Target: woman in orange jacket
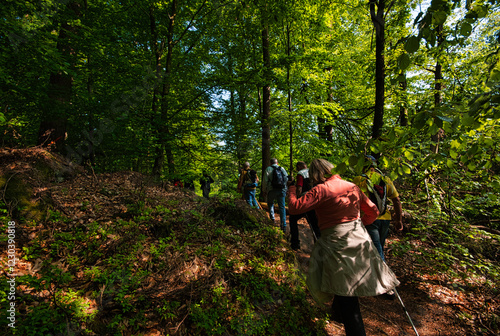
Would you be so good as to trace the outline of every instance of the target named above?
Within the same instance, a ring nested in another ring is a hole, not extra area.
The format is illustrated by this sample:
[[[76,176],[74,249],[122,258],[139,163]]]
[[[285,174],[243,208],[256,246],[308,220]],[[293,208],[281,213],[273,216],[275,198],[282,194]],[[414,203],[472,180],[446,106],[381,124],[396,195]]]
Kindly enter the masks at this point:
[[[288,195],[289,199],[289,213],[298,214],[312,210],[316,210],[321,236],[314,246],[309,263],[307,282],[308,287],[315,300],[321,303],[325,303],[333,299],[332,307],[334,319],[344,324],[347,336],[366,336],[359,306],[358,296],[378,296],[391,290],[400,284],[393,273],[381,259],[364,225],[370,225],[379,215],[377,208],[355,184],[342,180],[339,175],[332,174],[333,165],[328,161],[321,159],[314,159],[310,165],[309,171],[312,182],[315,186],[310,191],[300,198],[296,197],[295,186],[290,186]]]

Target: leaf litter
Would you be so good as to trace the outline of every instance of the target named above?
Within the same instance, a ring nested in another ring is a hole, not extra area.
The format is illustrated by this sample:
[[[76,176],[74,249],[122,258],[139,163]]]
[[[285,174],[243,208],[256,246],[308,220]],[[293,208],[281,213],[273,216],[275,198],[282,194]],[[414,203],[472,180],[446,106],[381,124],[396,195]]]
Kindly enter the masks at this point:
[[[157,183],[149,177],[133,172],[121,172],[95,175],[82,173],[62,160],[56,164],[52,162],[54,155],[38,150],[18,151],[3,152],[2,176],[17,173],[31,190],[32,198],[43,200],[47,207],[44,216],[38,220],[30,219],[29,213],[19,213],[17,250],[18,308],[19,330],[34,328],[42,317],[51,332],[95,335],[120,333],[124,335],[279,335],[344,335],[343,326],[329,320],[328,307],[317,307],[308,295],[304,282],[312,240],[307,224],[301,220],[299,227],[304,245],[301,251],[292,252],[286,239],[261,211],[249,208],[244,201],[224,198],[205,199],[167,183]],[[489,293],[464,291],[464,283],[454,284],[445,274],[425,273],[419,265],[414,264],[410,254],[398,258],[388,253],[388,263],[398,276],[402,284],[398,291],[420,335],[493,335],[496,329],[484,320],[484,310],[497,315],[499,298]],[[410,335],[414,333],[399,303],[378,298],[360,298],[363,316],[368,335]],[[50,173],[44,175],[34,163],[42,160],[48,162]],[[3,279],[7,276],[4,252],[2,258]],[[399,239],[397,234],[390,238],[389,247]]]

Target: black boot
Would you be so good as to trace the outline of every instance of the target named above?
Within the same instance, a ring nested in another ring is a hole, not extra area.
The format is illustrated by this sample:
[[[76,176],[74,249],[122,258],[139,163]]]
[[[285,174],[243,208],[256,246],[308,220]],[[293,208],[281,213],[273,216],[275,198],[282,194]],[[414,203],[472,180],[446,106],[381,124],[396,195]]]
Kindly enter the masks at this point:
[[[340,320],[336,320],[334,314],[334,320],[338,322],[343,323],[346,331],[346,336],[366,336],[366,334],[360,310],[358,297],[335,296],[334,301],[332,305],[332,311],[337,312],[336,316],[340,315]]]

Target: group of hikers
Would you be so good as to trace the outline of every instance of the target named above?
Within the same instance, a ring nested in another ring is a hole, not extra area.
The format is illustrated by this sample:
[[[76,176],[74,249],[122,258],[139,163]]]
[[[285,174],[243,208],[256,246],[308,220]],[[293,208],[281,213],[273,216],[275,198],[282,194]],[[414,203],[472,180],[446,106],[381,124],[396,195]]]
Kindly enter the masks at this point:
[[[391,200],[394,210],[394,221],[396,230],[402,230],[402,210],[399,195],[391,179],[377,169],[377,161],[373,156],[367,155],[365,167],[362,174],[350,182],[333,173],[333,164],[323,159],[312,160],[309,169],[303,160],[296,163],[297,174],[294,178],[288,175],[285,169],[278,164],[278,160],[274,158],[270,160],[270,166],[265,169],[261,189],[267,204],[270,220],[275,221],[274,201],[278,204],[281,231],[286,232],[286,203],[288,203],[291,249],[300,250],[298,219],[305,218],[309,224],[316,239],[310,258],[307,280],[307,285],[312,295],[317,302],[324,304],[333,299],[332,314],[334,320],[345,325],[346,336],[361,336],[366,335],[359,304],[358,296],[380,296],[394,300],[395,288],[400,283],[385,262],[384,247],[391,221],[391,213],[387,209],[387,200]],[[260,203],[256,201],[256,191],[259,181],[256,171],[251,169],[247,161],[243,166],[237,189],[242,191],[244,199],[253,207],[260,207]]]
[[[199,181],[203,197],[207,198],[208,200],[211,189],[211,185],[214,181],[212,177],[205,171],[204,171],[199,179]],[[184,188],[193,191],[195,190],[194,181],[192,178],[188,179],[189,178],[185,178],[184,182],[179,178],[177,178],[173,180],[173,184],[175,187]]]

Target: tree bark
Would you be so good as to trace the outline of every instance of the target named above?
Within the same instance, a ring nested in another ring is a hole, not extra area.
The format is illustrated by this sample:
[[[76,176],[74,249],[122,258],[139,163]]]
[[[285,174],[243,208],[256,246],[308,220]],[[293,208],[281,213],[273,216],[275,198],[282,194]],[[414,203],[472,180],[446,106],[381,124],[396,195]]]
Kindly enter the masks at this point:
[[[442,66],[438,58],[436,61],[436,65],[434,75],[435,75],[434,94],[434,106],[436,110],[442,105],[443,99],[442,93],[443,87],[443,82],[442,84],[443,77],[442,70]],[[440,139],[443,133],[441,128],[439,131],[431,136],[431,152],[437,154],[439,151],[439,145]],[[441,46],[444,41],[443,32],[443,25],[439,25],[437,28],[437,34],[438,46],[439,54],[441,51]]]
[[[290,42],[290,27],[288,23],[286,27],[287,39],[287,54],[288,58],[287,69],[287,87],[288,103],[289,119],[290,117],[289,124],[289,140],[290,144],[289,153],[290,159],[289,174],[291,174],[294,168],[293,161],[293,129],[292,106],[292,102],[290,82],[290,65],[289,63],[291,51]]]
[[[400,125],[403,127],[408,126],[408,112],[406,104],[406,100],[405,98],[405,103],[400,106],[400,117],[399,115]],[[407,93],[407,81],[405,76],[404,82],[400,82],[400,85],[403,97],[406,97]]]
[[[156,25],[156,18],[153,5],[151,5],[149,9],[150,29],[151,34],[152,38],[152,49],[154,58],[155,70],[155,76],[160,79],[161,76],[161,61],[162,49],[160,45],[158,45],[158,33]],[[164,150],[163,146],[160,141],[155,149],[155,157],[152,171],[152,175],[156,177],[160,176],[163,169],[165,159],[164,158]],[[151,120],[153,124],[158,113],[158,106],[159,88],[155,85],[153,88],[153,93],[151,106],[152,114]],[[156,131],[158,137],[161,137],[159,129]]]
[[[70,74],[61,70],[50,75],[47,95],[48,99],[47,103],[43,110],[42,118],[39,127],[37,145],[54,148],[57,153],[63,153],[67,127],[67,122],[71,107],[73,78]],[[62,55],[62,59],[69,63],[71,68],[75,65],[73,59],[75,52],[71,40],[71,36],[76,36],[77,32],[77,28],[68,23],[68,20],[62,20],[57,42],[57,50]],[[81,13],[80,8],[80,2],[73,1],[67,4],[67,9],[71,16],[75,18],[79,17]]]
[[[375,77],[376,85],[374,115],[372,130],[372,138],[375,139],[380,138],[383,125],[385,97],[385,58],[384,54],[385,48],[385,21],[384,17],[385,5],[385,0],[370,0],[370,10],[371,18],[375,28],[376,52],[376,70]]]
[[[267,21],[263,19],[262,36],[263,62],[264,70],[266,77],[266,82],[262,88],[263,92],[262,93],[262,114],[261,118],[262,132],[262,172],[261,176],[264,176],[264,172],[269,164],[271,158],[270,151],[270,146],[271,142],[270,137],[270,127],[269,123],[270,113],[270,87],[268,75],[271,70],[269,43],[269,33]]]
[[[162,79],[161,104],[159,133],[159,139],[157,153],[153,170],[153,176],[159,176],[164,169],[165,159],[165,154],[167,157],[167,165],[168,173],[171,177],[175,172],[175,163],[173,157],[170,130],[167,124],[169,109],[169,105],[168,100],[170,92],[170,76],[172,72],[173,49],[174,45],[173,41],[175,21],[175,18],[177,14],[177,0],[172,0],[171,7],[169,13],[169,23],[167,28],[166,45],[167,50],[166,53],[164,77]]]

